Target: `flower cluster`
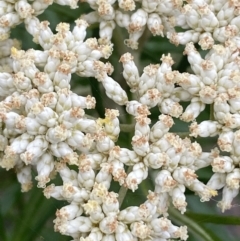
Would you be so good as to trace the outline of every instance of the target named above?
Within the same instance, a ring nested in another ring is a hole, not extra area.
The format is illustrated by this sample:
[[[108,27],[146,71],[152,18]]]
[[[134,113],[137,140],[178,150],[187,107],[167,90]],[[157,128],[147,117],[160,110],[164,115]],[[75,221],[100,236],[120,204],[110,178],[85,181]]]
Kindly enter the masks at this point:
[[[123,241],[127,240],[140,241],[180,239],[187,240],[187,226],[176,227],[167,217],[169,206],[172,205],[183,214],[186,210],[187,205],[185,193],[186,188],[198,195],[201,201],[207,201],[218,194],[216,190],[223,189],[222,199],[217,205],[224,211],[230,208],[232,200],[239,193],[240,173],[239,163],[240,157],[240,54],[240,1],[228,0],[215,1],[201,0],[182,1],[178,0],[164,0],[160,1],[144,0],[139,2],[131,0],[86,0],[93,11],[79,17],[72,29],[68,23],[59,23],[56,27],[56,34],[51,30],[48,21],[41,21],[36,17],[52,4],[68,5],[72,8],[78,7],[78,0],[18,0],[0,1],[0,166],[7,170],[14,168],[24,193],[33,186],[32,178],[34,174],[39,188],[43,188],[45,197],[68,201],[69,205],[57,210],[54,222],[55,231],[72,237],[74,241]],[[130,37],[124,41],[129,48],[137,49],[139,40],[146,31],[150,31],[152,35],[166,36],[172,43],[185,45],[184,55],[186,55],[191,68],[189,72],[181,72],[171,69],[174,62],[170,54],[161,55],[161,63],[147,65],[142,71],[131,53],[125,53],[119,58],[123,68],[122,74],[130,90],[131,94],[111,77],[114,70],[113,66],[104,60],[110,57],[114,49],[111,41],[114,29],[119,27],[126,28]],[[123,108],[133,121],[133,133],[130,147],[122,147],[118,144],[119,136],[124,129],[124,124],[120,124],[119,109],[105,109],[105,118],[96,118],[86,114],[87,110],[95,108],[96,100],[90,95],[82,96],[72,92],[70,82],[73,74],[83,77],[93,77],[100,83],[108,98]],[[154,189],[148,191],[145,202],[138,206],[120,207],[127,191],[135,192],[147,178],[153,179]],[[21,50],[19,41],[9,37],[11,29],[22,22],[41,50]],[[184,137],[170,131],[176,119],[189,123],[189,135]],[[206,138],[217,136],[217,147],[208,152],[204,150],[195,138],[200,137]],[[196,171],[207,166],[212,166],[213,175],[206,185],[199,180]],[[99,22],[99,38],[86,38],[88,25]],[[211,119],[198,123],[198,117],[209,104],[211,108]],[[150,117],[152,108],[159,109],[158,120],[153,124]],[[62,181],[62,185],[54,185],[54,176],[58,174]],[[119,193],[111,190],[111,183],[117,183],[120,188]],[[201,55],[200,48],[208,53]],[[187,103],[184,109],[182,102]]]

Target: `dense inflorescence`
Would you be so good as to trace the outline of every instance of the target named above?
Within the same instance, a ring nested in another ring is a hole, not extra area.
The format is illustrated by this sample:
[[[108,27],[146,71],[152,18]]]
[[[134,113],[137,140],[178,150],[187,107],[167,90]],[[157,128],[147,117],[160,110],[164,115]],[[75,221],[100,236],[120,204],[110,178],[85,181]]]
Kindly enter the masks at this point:
[[[183,214],[187,205],[185,193],[186,188],[197,194],[203,202],[218,194],[216,190],[223,189],[222,199],[218,204],[222,211],[231,208],[231,201],[239,193],[240,171],[240,55],[240,3],[236,0],[197,0],[187,1],[175,0],[143,1],[123,0],[108,0],[86,1],[93,11],[79,17],[71,31],[69,23],[58,23],[55,34],[49,27],[49,22],[40,20],[36,17],[54,3],[75,8],[82,4],[75,0],[46,0],[26,1],[9,0],[0,2],[0,166],[7,170],[15,168],[23,192],[27,191],[33,186],[32,177],[35,172],[38,188],[44,188],[44,196],[66,201],[70,204],[55,212],[54,229],[62,234],[71,236],[74,241],[85,241],[168,240],[177,238],[183,240],[188,238],[186,226],[176,227],[167,217],[170,203]],[[124,43],[132,49],[137,49],[139,40],[146,30],[153,35],[165,36],[176,45],[186,45],[183,54],[187,56],[192,71],[182,73],[172,69],[173,60],[170,54],[162,55],[160,64],[150,64],[142,70],[136,63],[131,53],[124,53],[119,60],[124,68],[122,74],[135,99],[129,99],[127,92],[120,84],[111,77],[114,69],[112,65],[104,60],[111,56],[114,48],[111,41],[113,31],[116,27],[125,28],[130,36]],[[108,98],[112,99],[117,105],[123,106],[128,114],[135,120],[130,148],[121,147],[117,143],[119,135],[124,128],[120,123],[118,109],[105,109],[105,118],[94,118],[86,114],[85,110],[95,108],[95,98],[88,95],[82,96],[72,92],[70,84],[73,73],[81,77],[93,77],[100,83]],[[136,191],[141,183],[148,177],[153,178],[155,185],[154,190],[149,190],[146,201],[139,206],[132,206],[122,209],[122,190]],[[10,38],[11,28],[23,22],[26,29],[32,36],[33,41],[41,46],[41,50],[22,50],[18,40]],[[190,125],[188,137],[183,137],[170,131],[176,117]],[[191,137],[217,137],[217,146],[209,152],[203,151],[201,145]],[[213,174],[206,185],[199,180],[196,171],[207,166],[212,166]],[[86,38],[88,25],[99,23],[99,38]],[[199,123],[195,120],[208,105],[211,105],[212,118]],[[159,108],[159,117],[156,123],[151,123],[150,112],[152,108]],[[112,182],[117,182],[121,188],[119,194],[109,189]],[[62,178],[62,185],[58,186],[53,183],[56,172]],[[203,58],[198,50],[195,43],[207,53]],[[182,102],[187,102],[187,107],[183,108]]]

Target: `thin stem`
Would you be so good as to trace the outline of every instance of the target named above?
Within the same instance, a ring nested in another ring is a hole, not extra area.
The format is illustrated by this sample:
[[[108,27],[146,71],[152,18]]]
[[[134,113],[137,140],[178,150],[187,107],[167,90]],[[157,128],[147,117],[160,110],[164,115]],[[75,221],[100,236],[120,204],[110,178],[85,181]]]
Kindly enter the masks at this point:
[[[210,106],[210,120],[214,120],[213,121],[215,120],[214,115],[214,108],[212,103]]]

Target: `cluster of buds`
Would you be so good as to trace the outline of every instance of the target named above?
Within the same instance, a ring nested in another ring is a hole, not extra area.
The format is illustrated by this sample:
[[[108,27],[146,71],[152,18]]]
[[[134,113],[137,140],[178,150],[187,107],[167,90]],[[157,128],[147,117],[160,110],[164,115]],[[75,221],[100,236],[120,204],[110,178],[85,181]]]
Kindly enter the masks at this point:
[[[58,210],[54,222],[56,231],[72,237],[74,241],[121,241],[126,240],[141,241],[180,239],[187,240],[187,226],[176,227],[167,217],[170,204],[183,214],[186,210],[187,204],[185,193],[186,188],[198,195],[201,201],[207,201],[218,194],[216,190],[223,189],[223,198],[217,205],[224,211],[230,208],[232,200],[239,193],[240,183],[240,83],[240,6],[239,1],[229,0],[214,1],[200,0],[185,1],[177,0],[167,0],[159,1],[145,0],[138,2],[131,0],[85,0],[94,11],[78,17],[71,31],[69,23],[59,23],[56,27],[56,34],[51,30],[48,21],[40,21],[36,16],[40,14],[51,4],[69,5],[72,9],[78,7],[78,0],[37,0],[33,1],[19,0],[0,1],[0,166],[8,170],[14,168],[24,193],[33,186],[32,177],[36,172],[37,187],[44,189],[44,197],[67,201],[69,204]],[[122,74],[131,92],[131,96],[111,75],[114,69],[112,65],[101,59],[107,59],[112,55],[113,49],[112,38],[114,29],[119,27],[126,28],[130,37],[123,42],[130,48],[137,49],[139,40],[145,32],[150,31],[152,35],[167,36],[172,43],[186,45],[183,54],[187,56],[192,71],[181,73],[171,68],[174,62],[170,54],[162,54],[161,63],[149,64],[142,71],[131,53],[124,53],[119,60],[123,67]],[[96,118],[86,114],[87,110],[95,108],[96,99],[89,95],[80,95],[73,92],[70,83],[73,74],[83,77],[93,77],[99,82],[107,97],[120,106],[133,121],[133,134],[129,147],[121,147],[118,141],[125,124],[120,124],[120,112],[116,109],[105,109],[105,118]],[[149,190],[145,201],[139,206],[120,207],[127,191],[135,192],[147,178],[152,178],[155,189]],[[34,42],[40,45],[42,50],[21,50],[19,40],[9,39],[11,28],[23,22]],[[208,152],[204,150],[198,142],[191,139],[199,137],[206,138],[217,136],[217,147]],[[176,118],[189,124],[189,132],[186,137],[171,131]],[[209,165],[214,173],[206,185],[199,180],[196,171]],[[99,39],[87,37],[87,26],[99,22]],[[198,117],[209,104],[211,108],[211,119],[198,123]],[[158,119],[154,124],[150,117],[152,108],[159,111]],[[57,174],[62,179],[62,185],[56,186],[53,179]],[[115,181],[120,187],[119,193],[111,190],[111,185]],[[203,57],[194,44],[198,43],[202,50],[207,52]],[[187,30],[183,32],[174,31],[177,26]],[[182,102],[188,103],[184,109]]]

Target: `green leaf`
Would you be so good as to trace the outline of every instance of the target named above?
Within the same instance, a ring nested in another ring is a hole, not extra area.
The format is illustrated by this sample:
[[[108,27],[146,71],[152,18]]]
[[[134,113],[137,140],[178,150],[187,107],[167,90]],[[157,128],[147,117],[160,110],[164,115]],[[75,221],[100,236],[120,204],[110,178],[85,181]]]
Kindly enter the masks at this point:
[[[204,220],[205,223],[224,224],[225,225],[240,225],[240,217],[234,216],[228,216],[208,214],[204,214],[192,212],[189,212],[189,211],[185,213],[186,216],[190,218],[195,220],[197,222],[201,222]]]

